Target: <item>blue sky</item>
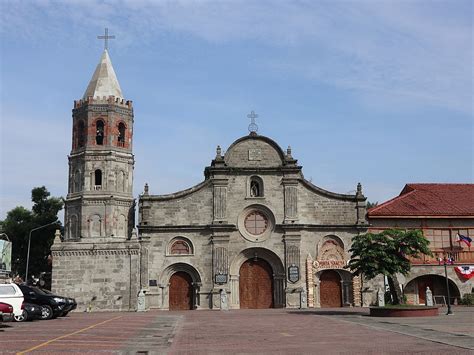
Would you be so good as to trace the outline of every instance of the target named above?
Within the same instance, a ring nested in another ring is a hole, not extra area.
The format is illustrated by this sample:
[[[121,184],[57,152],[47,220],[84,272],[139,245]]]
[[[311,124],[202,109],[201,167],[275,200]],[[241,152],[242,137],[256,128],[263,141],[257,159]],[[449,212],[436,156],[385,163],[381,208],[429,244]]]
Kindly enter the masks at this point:
[[[322,188],[341,193],[353,192],[359,180],[369,201],[384,201],[398,194],[407,182],[473,182],[474,129],[473,124],[473,9],[471,1],[193,1],[45,1],[17,1],[1,0],[0,5],[1,75],[0,79],[1,131],[0,219],[4,218],[7,211],[18,205],[30,206],[30,192],[33,187],[44,185],[57,197],[67,194],[67,158],[71,145],[71,111],[74,101],[82,97],[103,49],[103,42],[96,39],[107,26],[116,39],[110,41],[110,55],[125,97],[134,101],[135,117],[134,134],[135,172],[134,195],[138,196],[146,181],[152,194],[169,193],[189,187],[203,180],[203,170],[214,156],[218,143],[225,150],[234,140],[248,133],[248,112],[255,110],[258,114],[259,133],[273,138],[284,148],[291,144],[293,155],[302,166],[305,177]]]

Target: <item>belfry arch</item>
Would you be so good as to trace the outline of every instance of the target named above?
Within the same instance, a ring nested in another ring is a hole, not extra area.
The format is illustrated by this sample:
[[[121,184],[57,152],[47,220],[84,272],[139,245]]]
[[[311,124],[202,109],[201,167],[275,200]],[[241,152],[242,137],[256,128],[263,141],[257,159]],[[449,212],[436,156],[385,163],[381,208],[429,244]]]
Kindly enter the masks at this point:
[[[230,265],[230,307],[234,309],[240,309],[240,273],[242,268],[246,263],[254,261],[258,264],[267,264],[271,268],[272,286],[272,306],[275,308],[281,308],[285,306],[284,291],[284,286],[285,276],[284,267],[280,257],[270,250],[264,248],[257,247],[253,248],[249,248],[242,251],[234,257]],[[265,263],[259,263],[258,260],[263,260]]]

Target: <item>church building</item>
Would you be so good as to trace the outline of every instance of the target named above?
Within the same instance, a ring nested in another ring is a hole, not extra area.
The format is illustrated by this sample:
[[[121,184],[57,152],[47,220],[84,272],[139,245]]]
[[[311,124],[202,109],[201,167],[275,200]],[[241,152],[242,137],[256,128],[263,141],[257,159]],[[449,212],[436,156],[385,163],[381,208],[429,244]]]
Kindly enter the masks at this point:
[[[178,310],[191,309],[219,309],[224,305],[233,309],[361,306],[367,287],[363,288],[360,279],[344,268],[348,261],[351,238],[367,231],[366,201],[359,183],[353,195],[327,191],[305,179],[302,170],[289,147],[284,150],[270,138],[259,134],[255,119],[257,115],[252,111],[249,133],[237,139],[225,150],[217,146],[215,157],[209,157],[210,165],[205,168],[203,182],[185,190],[164,195],[152,194],[152,181],[138,197],[138,222],[135,229],[135,202],[133,194],[133,131],[134,115],[132,102],[124,98],[107,50],[103,54],[83,97],[74,103],[72,114],[72,146],[69,158],[69,182],[65,208],[65,230],[63,240],[57,238],[52,249],[53,261],[53,292],[76,298],[80,309],[105,310],[136,310],[139,294],[144,295],[146,309]]]

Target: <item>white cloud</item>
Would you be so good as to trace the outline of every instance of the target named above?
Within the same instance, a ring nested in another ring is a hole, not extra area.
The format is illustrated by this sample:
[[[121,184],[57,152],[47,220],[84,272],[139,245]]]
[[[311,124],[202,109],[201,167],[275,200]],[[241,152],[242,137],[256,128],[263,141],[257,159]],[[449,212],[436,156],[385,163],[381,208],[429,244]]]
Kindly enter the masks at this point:
[[[343,1],[336,2],[314,1],[150,1],[124,0],[120,1],[69,1],[11,2],[4,6],[2,31],[6,33],[19,28],[18,36],[33,37],[55,36],[60,41],[70,41],[71,30],[77,43],[85,40],[85,31],[100,28],[105,25],[111,26],[119,39],[115,46],[145,46],[153,42],[155,38],[171,33],[190,35],[205,41],[220,43],[255,41],[281,50],[281,55],[271,59],[261,58],[262,66],[290,73],[374,97],[398,97],[465,112],[472,112],[472,19],[462,14],[473,9],[469,3],[457,2],[443,6],[422,1],[402,2],[378,1]],[[63,29],[64,22],[68,23],[69,28]]]

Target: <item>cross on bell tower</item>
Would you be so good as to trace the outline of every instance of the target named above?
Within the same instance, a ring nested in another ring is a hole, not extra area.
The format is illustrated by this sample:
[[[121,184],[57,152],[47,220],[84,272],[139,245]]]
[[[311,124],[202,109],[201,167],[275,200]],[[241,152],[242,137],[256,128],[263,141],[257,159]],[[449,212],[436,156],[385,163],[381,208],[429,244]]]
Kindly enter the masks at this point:
[[[102,36],[97,36],[98,39],[104,39],[104,49],[107,50],[108,48],[108,40],[111,39],[115,39],[115,36],[113,35],[108,36],[108,28],[105,28],[104,35]]]

